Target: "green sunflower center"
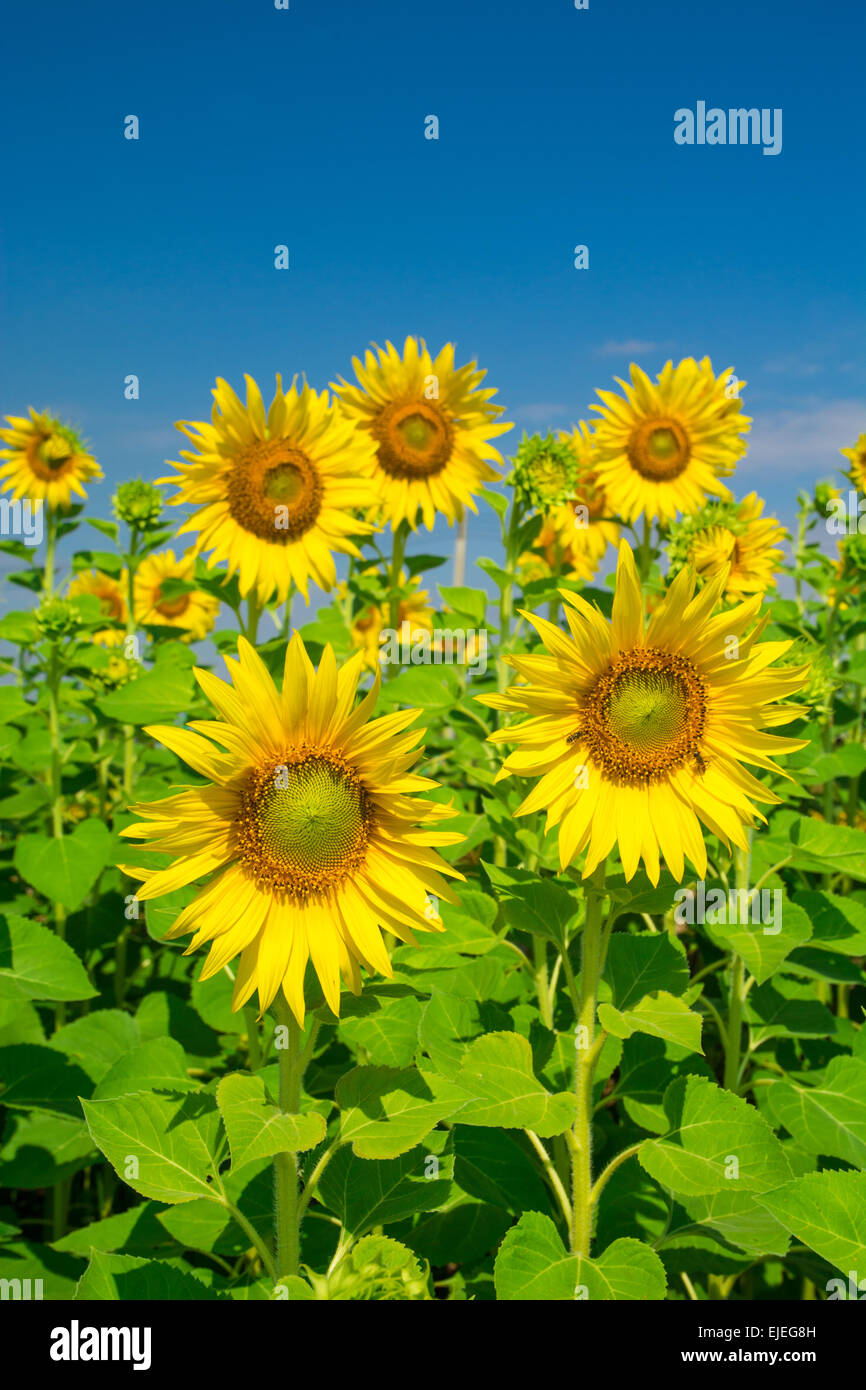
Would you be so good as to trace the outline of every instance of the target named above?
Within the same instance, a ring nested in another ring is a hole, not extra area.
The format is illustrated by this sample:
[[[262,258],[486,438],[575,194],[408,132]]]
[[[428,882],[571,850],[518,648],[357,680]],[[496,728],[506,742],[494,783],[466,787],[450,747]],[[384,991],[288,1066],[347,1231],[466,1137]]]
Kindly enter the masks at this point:
[[[289,463],[280,464],[266,475],[263,492],[265,496],[277,502],[284,503],[290,505],[296,503],[303,493],[304,485],[304,480],[302,472],[295,464]]]
[[[658,752],[668,746],[684,726],[688,710],[687,695],[681,682],[670,672],[637,671],[624,673],[619,679],[610,697],[608,720],[612,733],[625,744],[646,753]]]
[[[691,661],[686,658],[653,647],[624,652],[615,658],[584,701],[579,716],[579,728],[568,738],[571,743],[579,741],[585,746],[594,765],[609,779],[622,784],[635,785],[665,779],[673,770],[690,762],[702,769],[705,765],[699,748],[707,713],[706,684]]]
[[[371,426],[378,445],[378,462],[390,476],[403,479],[421,479],[435,475],[444,469],[452,457],[453,445],[453,431],[450,421],[435,402],[415,400],[409,402],[388,404],[380,413]]]
[[[643,421],[633,429],[627,447],[627,453],[633,468],[649,481],[662,482],[674,479],[684,472],[688,466],[691,454],[689,438],[682,426],[677,420],[662,417]]]
[[[258,880],[299,898],[324,891],[345,878],[364,861],[372,819],[370,800],[355,771],[332,749],[311,749],[305,746],[286,754],[284,761],[254,772],[242,796],[242,812],[237,826],[240,855]]]

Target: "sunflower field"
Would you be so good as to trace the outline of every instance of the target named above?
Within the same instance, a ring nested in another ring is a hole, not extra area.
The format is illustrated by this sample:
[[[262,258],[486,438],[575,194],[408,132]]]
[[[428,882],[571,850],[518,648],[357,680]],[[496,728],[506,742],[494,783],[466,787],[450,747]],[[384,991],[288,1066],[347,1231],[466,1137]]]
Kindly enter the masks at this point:
[[[93,508],[102,468],[79,433],[47,410],[9,415],[0,431],[5,554],[0,725],[3,877],[0,910],[0,1280],[18,1296],[51,1300],[670,1301],[845,1300],[866,1291],[866,607],[866,436],[842,447],[837,474],[799,497],[791,535],[737,479],[751,425],[736,377],[692,358],[612,384],[571,432],[502,440],[511,427],[478,365],[412,339],[369,352],[327,387],[215,383],[211,419],[180,421],[177,460],[117,487],[108,517]],[[467,564],[467,537],[482,510],[501,538],[492,556]],[[435,522],[453,538],[445,556],[424,551]]]

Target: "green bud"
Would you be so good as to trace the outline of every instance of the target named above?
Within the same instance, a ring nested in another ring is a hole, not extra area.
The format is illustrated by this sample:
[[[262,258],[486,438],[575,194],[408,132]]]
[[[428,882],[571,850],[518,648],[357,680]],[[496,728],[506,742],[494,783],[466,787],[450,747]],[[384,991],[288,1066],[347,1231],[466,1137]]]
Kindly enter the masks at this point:
[[[525,503],[542,512],[563,505],[575,496],[578,471],[578,459],[570,443],[555,438],[550,434],[543,438],[537,434],[530,437],[525,436],[518,449],[510,479],[518,494]]]
[[[55,642],[72,635],[80,626],[81,618],[74,605],[65,600],[54,598],[42,602],[35,615],[37,629],[41,636]]]
[[[159,523],[163,508],[163,501],[160,489],[153,484],[138,479],[122,483],[118,488],[113,500],[114,513],[117,519],[134,528],[144,529],[153,527]]]

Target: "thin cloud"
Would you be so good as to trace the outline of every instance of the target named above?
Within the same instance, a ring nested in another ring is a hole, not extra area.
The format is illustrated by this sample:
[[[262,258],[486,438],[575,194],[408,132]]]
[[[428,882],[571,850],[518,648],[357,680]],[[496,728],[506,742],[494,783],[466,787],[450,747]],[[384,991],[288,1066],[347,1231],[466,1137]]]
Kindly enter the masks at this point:
[[[636,339],[628,339],[623,341],[609,340],[596,349],[595,356],[636,356],[658,350],[665,345],[661,343]]]
[[[569,417],[573,413],[572,408],[564,404],[539,402],[528,404],[515,409],[514,413],[517,418],[530,424],[542,425],[555,420],[559,421],[564,417]]]
[[[748,453],[736,470],[742,479],[759,486],[762,475],[784,473],[791,477],[816,481],[838,471],[845,463],[838,450],[849,445],[866,429],[866,405],[856,400],[840,399],[835,401],[807,403],[797,408],[757,412],[748,439]]]

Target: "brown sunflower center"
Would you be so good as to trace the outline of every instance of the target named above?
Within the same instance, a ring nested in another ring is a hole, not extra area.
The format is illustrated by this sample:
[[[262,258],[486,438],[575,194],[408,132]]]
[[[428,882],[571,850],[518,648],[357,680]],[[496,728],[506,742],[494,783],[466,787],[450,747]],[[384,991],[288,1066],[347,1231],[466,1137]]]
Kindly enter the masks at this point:
[[[370,800],[355,771],[334,749],[302,747],[287,752],[283,760],[253,772],[241,794],[241,809],[236,828],[239,857],[257,880],[271,888],[301,899],[325,892],[345,879],[364,862],[373,816]]]
[[[227,494],[230,513],[239,526],[263,540],[279,544],[295,541],[314,525],[321,509],[323,494],[322,480],[314,464],[303,452],[290,446],[285,440],[257,441],[243,452],[228,479]]]
[[[706,721],[707,693],[705,682],[689,659],[648,647],[624,653],[614,659],[591,692],[580,715],[580,736],[594,761],[609,779],[632,785],[659,780],[691,759],[703,765],[699,745]]]
[[[61,478],[74,464],[74,448],[71,442],[61,434],[40,435],[28,445],[29,462],[36,476],[47,481]]]
[[[666,481],[676,478],[686,470],[690,459],[690,444],[688,436],[679,422],[672,418],[660,417],[643,421],[632,430],[627,447],[627,453],[633,468],[644,477],[652,481]]]
[[[155,609],[161,616],[172,618],[181,616],[188,608],[190,601],[190,593],[185,593],[172,600],[163,600],[161,589],[157,589],[155,597]]]
[[[373,432],[378,444],[378,461],[391,476],[404,479],[425,478],[439,473],[447,464],[452,454],[453,434],[451,423],[437,406],[426,400],[387,405],[373,423]]]

